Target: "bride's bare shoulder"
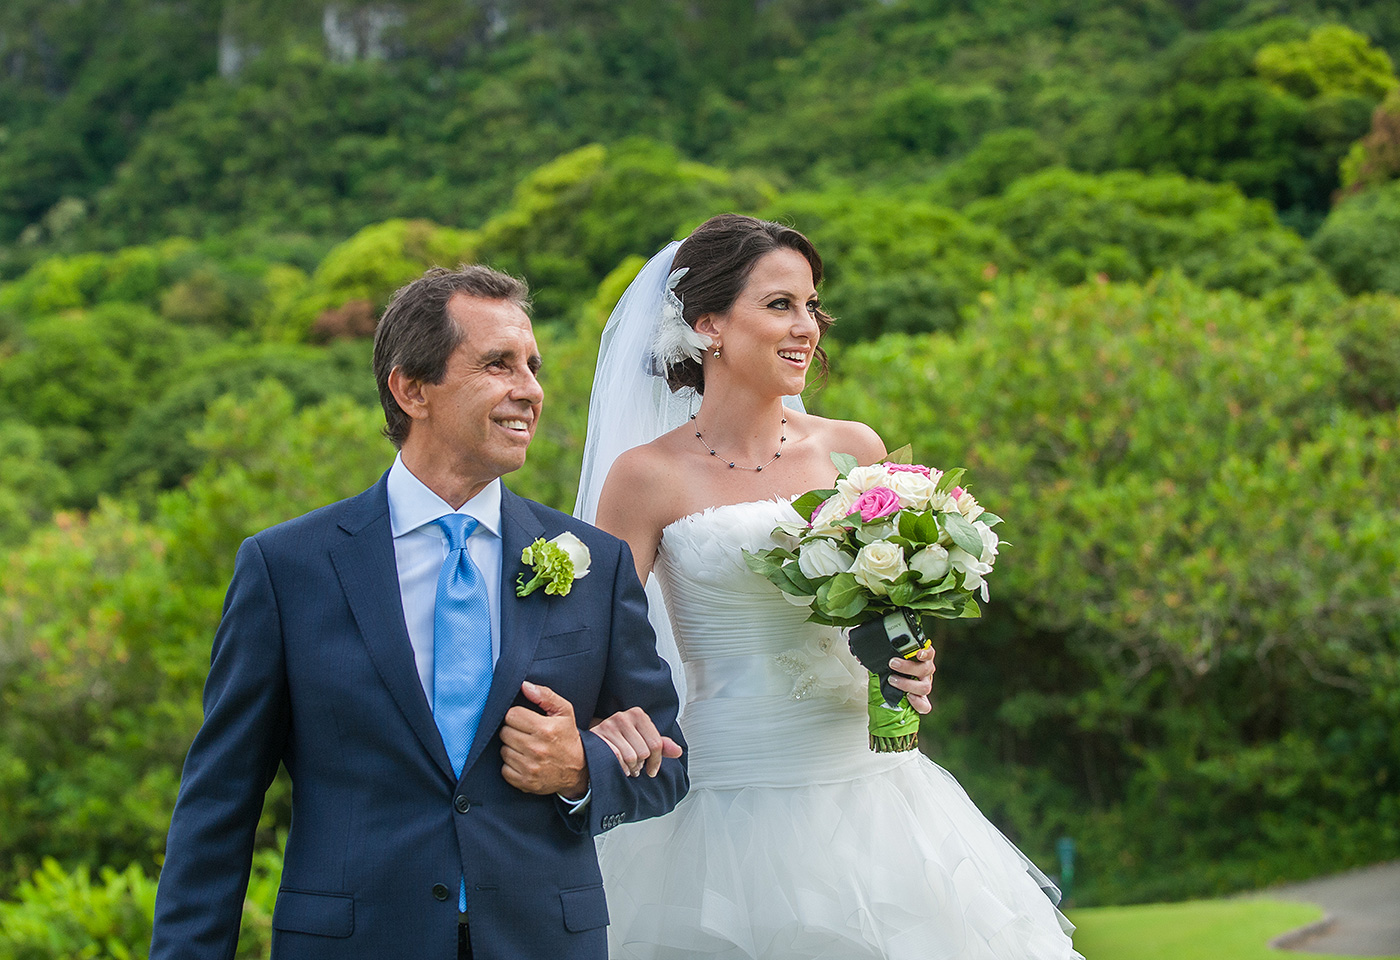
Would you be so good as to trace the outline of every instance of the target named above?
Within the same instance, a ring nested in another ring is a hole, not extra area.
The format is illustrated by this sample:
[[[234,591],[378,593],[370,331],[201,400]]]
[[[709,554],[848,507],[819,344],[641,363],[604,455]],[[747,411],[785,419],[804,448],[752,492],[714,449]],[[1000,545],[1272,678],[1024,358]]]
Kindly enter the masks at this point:
[[[631,448],[619,455],[610,469],[605,486],[649,483],[668,474],[675,460],[674,439],[672,434],[666,434],[647,443]]]
[[[807,415],[811,435],[830,452],[848,453],[856,457],[862,465],[880,461],[888,451],[880,436],[868,425],[858,421],[839,420]]]

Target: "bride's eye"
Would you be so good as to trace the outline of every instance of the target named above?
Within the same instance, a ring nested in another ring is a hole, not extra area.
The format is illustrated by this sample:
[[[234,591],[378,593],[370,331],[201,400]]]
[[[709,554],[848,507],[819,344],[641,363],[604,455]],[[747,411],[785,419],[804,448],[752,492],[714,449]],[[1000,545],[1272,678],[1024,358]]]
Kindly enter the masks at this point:
[[[816,300],[812,300],[807,303],[806,306],[808,312],[814,315],[818,313],[820,309],[820,302]]]
[[[784,310],[788,308],[789,302],[787,298],[778,298],[766,305],[770,308],[774,308]]]

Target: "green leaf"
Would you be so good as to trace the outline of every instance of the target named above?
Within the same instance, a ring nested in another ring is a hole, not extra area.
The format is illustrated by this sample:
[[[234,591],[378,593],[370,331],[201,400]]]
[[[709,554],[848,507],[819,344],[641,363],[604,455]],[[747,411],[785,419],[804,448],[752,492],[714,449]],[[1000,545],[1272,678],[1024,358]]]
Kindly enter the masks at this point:
[[[890,587],[888,596],[891,603],[900,607],[910,606],[919,590],[913,583],[905,583],[896,583]]]
[[[769,556],[773,551],[765,551],[761,553],[754,553],[744,550],[743,555],[746,563],[750,570],[770,580],[774,580],[781,568],[781,561]]]
[[[986,523],[987,527],[993,527],[1000,523],[1004,522],[1002,518],[985,510],[978,518],[982,522]]]
[[[908,464],[913,463],[912,454],[912,445],[907,443],[890,453],[883,459],[885,463]]]
[[[957,607],[956,599],[945,595],[926,595],[901,605],[917,610],[932,613],[937,613],[945,611],[954,611]]]
[[[797,595],[806,596],[815,596],[819,585],[806,577],[801,571],[796,562],[790,562],[782,565],[779,569],[780,574],[792,584]]]
[[[826,490],[816,490],[810,491],[797,498],[792,505],[795,511],[805,519],[809,520],[817,508],[837,492],[834,488]]]
[[[981,536],[973,525],[959,513],[948,513],[943,515],[944,526],[956,545],[975,558],[980,558],[983,547]]]
[[[970,596],[960,614],[960,618],[979,618],[981,615],[980,606]]]
[[[850,573],[842,573],[837,575],[818,589],[816,602],[823,611],[832,617],[853,617],[864,609],[869,603],[864,590]]]
[[[844,478],[854,469],[859,466],[859,462],[857,458],[849,454],[839,453],[834,452],[830,454],[830,459],[837,468],[840,477]]]
[[[940,532],[936,520],[931,511],[919,511],[905,510],[899,514],[899,531],[901,535],[917,543],[921,546],[938,541]]]
[[[955,468],[944,473],[941,478],[936,488],[939,492],[949,491],[956,486],[966,472],[965,468]]]

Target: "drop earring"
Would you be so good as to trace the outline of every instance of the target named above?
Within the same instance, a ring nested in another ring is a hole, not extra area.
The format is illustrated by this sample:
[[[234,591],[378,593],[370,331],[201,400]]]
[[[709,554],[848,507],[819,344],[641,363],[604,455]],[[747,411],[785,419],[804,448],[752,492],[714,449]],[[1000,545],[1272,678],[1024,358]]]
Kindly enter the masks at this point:
[[[713,357],[717,359],[720,357],[720,349],[719,345],[716,345],[713,353]]]

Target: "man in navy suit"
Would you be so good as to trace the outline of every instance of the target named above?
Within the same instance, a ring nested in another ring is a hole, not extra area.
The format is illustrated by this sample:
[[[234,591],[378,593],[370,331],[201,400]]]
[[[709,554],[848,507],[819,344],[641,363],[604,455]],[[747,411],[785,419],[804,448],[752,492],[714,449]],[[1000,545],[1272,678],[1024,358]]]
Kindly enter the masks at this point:
[[[687,791],[675,692],[646,619],[646,603],[627,545],[579,521],[510,493],[499,477],[522,466],[543,405],[524,284],[481,266],[454,271],[435,269],[397,293],[375,335],[374,366],[390,438],[400,449],[392,467],[371,490],[251,536],[241,547],[213,649],[204,696],[205,719],[187,758],[159,885],[152,959],[233,957],[264,791],[282,763],[291,775],[293,814],[273,926],[275,958],[604,958],[607,911],[592,837],[618,824],[666,813]],[[524,547],[570,532],[588,549],[588,569],[565,594],[516,595]],[[633,714],[665,760],[632,778],[606,742],[584,729],[588,718]],[[465,735],[447,735],[465,671],[437,675],[459,654],[481,661],[478,705]],[[448,568],[462,571],[474,594],[448,594]],[[447,531],[458,516],[458,546]]]

